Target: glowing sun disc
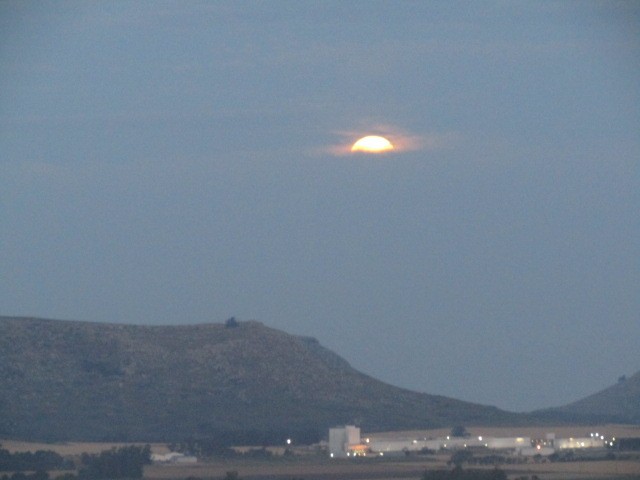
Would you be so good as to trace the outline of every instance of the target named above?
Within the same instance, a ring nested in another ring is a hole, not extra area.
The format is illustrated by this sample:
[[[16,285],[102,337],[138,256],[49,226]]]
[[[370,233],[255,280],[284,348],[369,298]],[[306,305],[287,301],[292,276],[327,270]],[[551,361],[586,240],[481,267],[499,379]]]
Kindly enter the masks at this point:
[[[394,149],[394,147],[390,141],[383,137],[379,136],[365,136],[356,141],[351,148],[351,152],[356,152],[379,153],[386,152]]]

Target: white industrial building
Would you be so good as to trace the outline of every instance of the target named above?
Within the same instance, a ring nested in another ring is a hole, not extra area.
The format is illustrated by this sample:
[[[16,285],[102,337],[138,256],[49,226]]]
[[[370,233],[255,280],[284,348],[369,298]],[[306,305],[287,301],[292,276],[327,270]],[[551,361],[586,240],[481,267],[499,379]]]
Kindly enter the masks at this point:
[[[398,454],[409,452],[453,450],[466,449],[482,449],[502,451],[526,457],[539,456],[549,456],[558,450],[569,449],[604,448],[607,444],[604,435],[593,434],[589,437],[583,437],[563,439],[556,439],[555,434],[549,432],[543,440],[533,440],[529,437],[443,437],[418,439],[414,438],[386,436],[386,438],[366,438],[363,444],[360,438],[360,429],[354,426],[330,428],[329,435],[329,453],[332,458],[340,458],[371,454],[375,455]]]
[[[353,449],[361,444],[360,437],[360,428],[348,424],[347,426],[341,427],[330,428],[329,433],[329,453],[332,458],[341,458],[349,456],[352,449]]]
[[[593,448],[604,448],[605,444],[604,435],[602,438],[598,437],[584,437],[564,439],[556,439],[554,445],[556,449],[570,449]]]
[[[531,447],[531,439],[528,437],[506,437],[502,438],[477,436],[479,437],[442,437],[435,439],[427,439],[423,440],[411,439],[377,440],[373,440],[367,443],[370,451],[378,453],[407,452],[426,450],[438,451],[441,450],[452,450],[468,448],[508,449],[518,451],[527,447]]]
[[[512,449],[516,451],[520,451],[524,448],[528,448],[532,446],[531,437],[487,437],[486,439],[485,446],[490,449]]]
[[[369,450],[373,453],[389,453],[413,451],[419,451],[423,449],[436,449],[430,443],[429,441],[420,440],[405,440],[400,439],[396,440],[373,440],[366,443]]]
[[[528,447],[522,448],[519,452],[519,454],[525,457],[531,457],[540,456],[544,457],[549,456],[555,453],[555,449],[551,447],[545,447],[538,445],[534,447]]]
[[[151,455],[151,460],[153,463],[164,464],[190,464],[197,463],[197,458],[193,456],[188,456],[181,453],[175,452],[170,452],[165,454],[153,453]]]

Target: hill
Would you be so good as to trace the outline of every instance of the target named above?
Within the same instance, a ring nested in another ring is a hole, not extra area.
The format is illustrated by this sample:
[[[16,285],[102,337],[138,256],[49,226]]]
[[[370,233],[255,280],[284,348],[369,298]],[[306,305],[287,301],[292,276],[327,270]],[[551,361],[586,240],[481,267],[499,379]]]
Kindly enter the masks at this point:
[[[234,325],[208,324],[181,326],[145,326],[5,317],[0,318],[0,437],[49,440],[122,441],[170,441],[198,437],[234,436],[244,441],[292,435],[311,438],[336,424],[355,423],[367,431],[441,427],[450,427],[457,424],[494,425],[522,423],[524,416],[449,398],[418,393],[391,386],[356,371],[342,358],[320,345],[316,339],[290,335],[255,322],[240,322]]]
[[[573,422],[594,423],[602,422],[640,424],[640,371],[628,378],[622,377],[616,384],[585,398],[561,407],[542,410],[534,413],[541,418],[552,420],[556,419]]]

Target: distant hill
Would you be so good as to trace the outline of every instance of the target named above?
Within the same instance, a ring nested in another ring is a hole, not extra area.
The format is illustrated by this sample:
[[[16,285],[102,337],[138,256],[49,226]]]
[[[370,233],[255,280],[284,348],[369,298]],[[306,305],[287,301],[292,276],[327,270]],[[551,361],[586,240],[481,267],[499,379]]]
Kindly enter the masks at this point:
[[[241,322],[227,326],[223,324],[206,324],[185,326],[144,326],[5,317],[0,318],[0,437],[49,440],[110,440],[165,441],[238,434],[254,439],[291,435],[312,437],[337,424],[355,423],[367,431],[473,425],[498,425],[522,423],[525,416],[448,398],[418,393],[391,386],[356,371],[344,360],[318,343],[315,339],[290,335],[255,322]]]
[[[543,410],[533,413],[541,418],[550,420],[557,419],[564,421],[590,423],[621,423],[640,424],[640,371],[628,378],[623,377],[614,385],[585,398],[561,407]]]

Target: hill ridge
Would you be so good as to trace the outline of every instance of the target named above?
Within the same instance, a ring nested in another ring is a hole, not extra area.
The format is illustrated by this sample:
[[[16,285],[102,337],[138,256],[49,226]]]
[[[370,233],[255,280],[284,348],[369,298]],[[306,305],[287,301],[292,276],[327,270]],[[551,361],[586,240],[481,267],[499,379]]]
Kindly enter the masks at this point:
[[[640,424],[640,370],[629,377],[621,377],[618,382],[593,394],[563,406],[541,410],[533,413],[544,418],[552,419],[557,418],[572,421],[580,421],[592,423],[604,422]]]
[[[356,370],[344,359],[311,337],[291,335],[256,321],[239,322],[235,328],[211,322],[187,325],[136,325],[18,317],[0,317],[0,381],[6,386],[0,392],[0,437],[54,440],[174,440],[178,438],[215,436],[223,432],[252,432],[257,435],[276,432],[324,433],[329,426],[355,422],[370,431],[389,429],[425,428],[470,424],[494,425],[524,422],[523,415],[440,396],[419,393],[386,384]]]

